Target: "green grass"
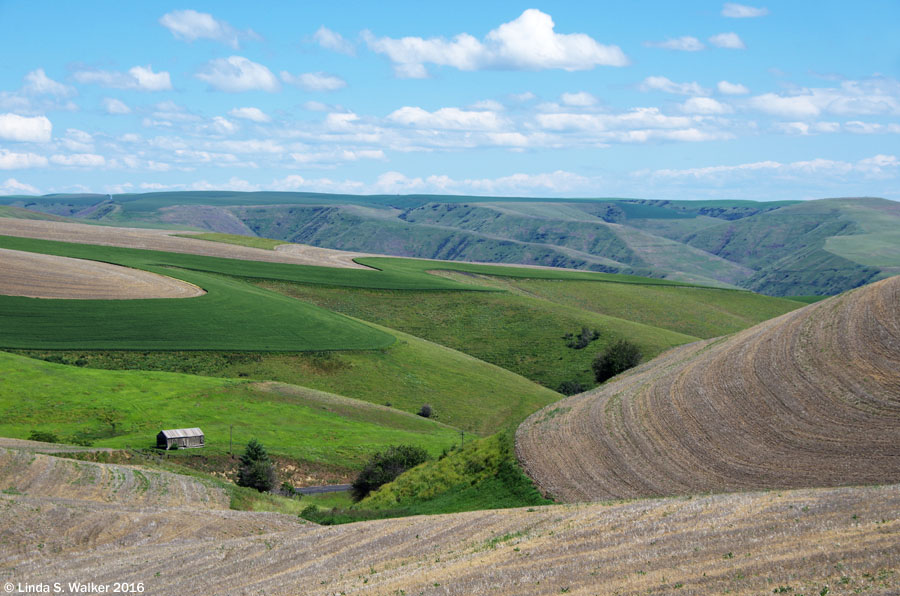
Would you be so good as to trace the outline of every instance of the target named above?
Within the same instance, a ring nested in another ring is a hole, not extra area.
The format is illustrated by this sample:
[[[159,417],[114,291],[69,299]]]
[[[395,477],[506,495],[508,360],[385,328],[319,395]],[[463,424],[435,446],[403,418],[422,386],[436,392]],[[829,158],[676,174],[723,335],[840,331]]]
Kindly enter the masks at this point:
[[[286,241],[232,234],[216,233],[200,233],[198,234],[176,234],[176,236],[187,238],[191,238],[236,245],[269,250],[273,250],[278,246],[286,244]]]
[[[207,295],[189,299],[117,300],[44,300],[0,295],[0,347],[46,349],[90,349],[178,350],[195,349],[293,351],[384,348],[394,340],[389,334],[309,304],[302,303],[233,278],[268,279],[300,282],[315,285],[401,289],[454,289],[477,290],[481,289],[426,273],[430,269],[452,269],[478,273],[486,271],[516,277],[615,280],[625,283],[660,284],[660,280],[593,274],[514,268],[491,269],[485,266],[446,264],[375,257],[364,261],[382,270],[343,269],[248,261],[123,248],[88,245],[0,236],[0,247],[102,261],[151,271],[187,281],[206,289]]]
[[[459,440],[457,430],[414,415],[300,387],[258,385],[242,381],[157,372],[93,370],[55,364],[0,352],[0,436],[26,438],[32,430],[53,432],[65,440],[81,437],[90,439],[96,447],[151,447],[159,429],[200,426],[206,434],[207,446],[203,449],[184,453],[226,454],[229,444],[229,427],[233,425],[236,452],[251,438],[258,438],[271,452],[299,460],[346,468],[359,468],[371,452],[393,444],[408,443],[422,446],[434,455]]]
[[[315,522],[329,525],[381,518],[545,505],[553,503],[540,495],[529,478],[519,468],[513,453],[513,440],[510,434],[501,433],[487,438],[469,442],[463,448],[456,448],[440,458],[428,461],[406,472],[356,504],[309,502],[312,507],[303,511],[303,517]]]
[[[471,278],[470,283],[503,289],[523,295],[537,297],[551,302],[701,338],[710,338],[735,332],[798,308],[791,300],[766,296],[746,291],[692,287],[640,286],[625,284],[556,280],[523,280],[507,278],[479,278]],[[462,276],[453,276],[462,281]]]
[[[514,428],[531,413],[559,399],[560,395],[515,374],[451,349],[391,329],[396,341],[390,346],[380,350],[292,353],[256,353],[186,352],[25,351],[30,356],[96,368],[161,370],[219,377],[277,380],[350,397],[380,405],[389,403],[394,408],[415,414],[425,402],[433,406],[438,421],[479,434],[489,434],[504,428]]]
[[[308,301],[328,309],[405,332],[463,352],[511,371],[555,390],[563,381],[577,380],[587,387],[594,384],[590,366],[595,355],[607,345],[622,336],[640,345],[646,359],[666,349],[698,339],[684,334],[510,292],[422,292],[348,289],[270,282],[265,287]],[[566,333],[578,333],[584,326],[600,331],[600,339],[578,351],[567,346]],[[646,288],[625,284],[637,295]],[[604,287],[619,284],[600,283]]]

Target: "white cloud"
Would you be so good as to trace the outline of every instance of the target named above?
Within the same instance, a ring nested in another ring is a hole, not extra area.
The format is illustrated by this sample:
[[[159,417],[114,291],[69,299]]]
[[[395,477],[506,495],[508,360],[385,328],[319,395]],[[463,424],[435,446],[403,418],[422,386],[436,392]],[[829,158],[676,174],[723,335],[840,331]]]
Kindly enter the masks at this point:
[[[728,32],[715,35],[709,38],[708,40],[713,46],[728,49],[745,49],[746,46],[739,36],[733,32]]]
[[[280,73],[282,81],[288,84],[298,86],[308,91],[317,91],[322,92],[339,90],[346,86],[346,81],[336,76],[321,72],[311,73],[305,73],[298,75],[293,75],[285,70]]]
[[[91,134],[81,130],[71,128],[66,130],[66,136],[59,141],[64,147],[70,151],[77,152],[90,152],[94,150],[94,140]]]
[[[221,116],[215,116],[209,126],[212,131],[218,134],[226,135],[236,133],[239,127],[236,124]]]
[[[260,153],[279,154],[285,152],[285,148],[274,140],[268,139],[262,140],[254,139],[242,140],[218,141],[213,144],[213,148],[227,151],[235,153]]]
[[[469,111],[456,108],[442,108],[430,113],[422,108],[406,106],[395,111],[388,115],[388,120],[399,124],[421,128],[467,130],[495,130],[501,127],[505,121],[494,111]]]
[[[333,110],[333,106],[321,102],[309,100],[303,104],[303,108],[309,111],[321,112],[325,112]]]
[[[104,98],[102,103],[107,113],[113,115],[122,115],[131,113],[130,107],[119,99],[111,98]]]
[[[741,95],[749,93],[749,89],[742,84],[736,83],[732,83],[723,80],[717,84],[717,88],[720,93],[728,95]]]
[[[145,66],[134,66],[126,73],[115,71],[91,70],[80,70],[73,73],[75,80],[83,84],[99,84],[106,87],[123,89],[149,91],[163,91],[172,89],[169,72],[163,71],[154,73],[151,65]]]
[[[338,33],[329,29],[324,26],[321,26],[312,37],[321,47],[340,53],[348,55],[355,55],[355,46]]]
[[[57,165],[72,167],[101,167],[107,164],[104,157],[98,154],[84,153],[77,153],[67,155],[57,154],[50,156],[50,162]]]
[[[267,67],[240,56],[231,56],[227,58],[218,58],[210,61],[201,72],[195,75],[198,79],[205,81],[213,88],[221,91],[236,92],[259,90],[274,92],[280,90],[280,85],[276,77]]]
[[[228,112],[232,117],[249,120],[260,123],[270,122],[272,119],[258,108],[254,107],[244,107],[240,108],[234,108]]]
[[[43,69],[39,68],[26,74],[24,78],[25,82],[22,91],[30,95],[51,95],[61,97],[67,97],[76,94],[76,90],[72,87],[53,80],[48,77]]]
[[[646,42],[647,47],[654,47],[672,50],[693,52],[703,50],[705,47],[701,41],[695,37],[689,36],[684,36],[677,38],[671,38],[661,42]]]
[[[9,178],[0,185],[0,195],[16,195],[20,194],[39,195],[40,191],[35,187],[26,183],[20,182],[14,178]]]
[[[651,76],[644,79],[639,88],[643,91],[661,91],[673,94],[701,96],[709,95],[710,91],[700,85],[696,82],[684,83],[676,83],[663,76]]]
[[[351,162],[363,159],[385,160],[386,156],[382,150],[361,150],[344,150],[324,152],[298,153],[300,152],[291,153],[290,156],[296,163],[305,165],[312,164],[327,164],[332,165],[336,162]]]
[[[735,3],[725,3],[721,12],[722,16],[729,18],[751,18],[764,16],[770,13],[766,7],[759,8]]]
[[[461,33],[452,39],[411,37],[396,39],[386,37],[377,39],[369,32],[363,33],[369,48],[388,57],[393,63],[397,76],[408,78],[422,78],[427,76],[426,63],[448,66],[467,71],[486,69],[529,70],[560,69],[570,71],[593,69],[597,65],[623,66],[628,64],[628,59],[618,46],[600,44],[585,33],[559,34],[554,31],[555,24],[550,16],[536,9],[527,9],[518,18],[489,32],[482,41],[466,33]]]
[[[750,98],[747,103],[750,107],[769,114],[791,118],[813,118],[825,113],[840,115],[900,115],[900,82],[887,78],[877,77],[861,81],[844,81],[839,87],[803,89],[795,91],[789,95],[782,95],[768,93]]]
[[[691,118],[680,116],[668,116],[660,112],[659,108],[635,108],[627,112],[619,114],[583,114],[561,113],[541,114],[537,115],[537,121],[544,129],[561,131],[568,130],[583,130],[604,131],[622,129],[668,129],[687,128],[691,126],[693,122]]]
[[[0,114],[0,139],[25,142],[48,142],[51,140],[52,124],[49,119],[43,116],[31,117],[20,116],[12,113]]]
[[[48,163],[46,157],[32,153],[16,153],[0,148],[0,169],[12,170],[13,169],[24,169],[38,167],[45,167]]]
[[[505,110],[505,106],[499,102],[494,100],[480,100],[470,105],[469,107],[474,110],[486,110],[498,112]]]
[[[714,99],[707,97],[693,97],[684,102],[681,106],[681,110],[686,113],[694,114],[713,115],[724,114],[734,112],[730,105],[722,103]]]
[[[596,97],[589,93],[584,91],[576,93],[563,93],[560,99],[563,105],[579,107],[587,107],[595,105],[597,101]]]
[[[636,176],[649,174],[655,177],[670,179],[715,179],[745,177],[762,173],[787,178],[802,176],[827,176],[840,178],[852,173],[863,174],[870,177],[895,176],[900,168],[900,161],[896,156],[879,154],[872,157],[850,162],[819,158],[788,163],[782,163],[775,161],[766,161],[732,165],[724,165],[685,169],[666,169],[635,172]]]
[[[176,38],[190,42],[199,39],[208,39],[226,44],[234,49],[238,49],[240,38],[259,38],[252,30],[240,32],[224,21],[215,19],[211,14],[198,12],[190,9],[173,11],[164,15],[159,19],[159,23],[170,31]]]
[[[535,94],[529,91],[521,93],[509,95],[513,100],[521,102],[528,102],[533,100],[537,98]]]

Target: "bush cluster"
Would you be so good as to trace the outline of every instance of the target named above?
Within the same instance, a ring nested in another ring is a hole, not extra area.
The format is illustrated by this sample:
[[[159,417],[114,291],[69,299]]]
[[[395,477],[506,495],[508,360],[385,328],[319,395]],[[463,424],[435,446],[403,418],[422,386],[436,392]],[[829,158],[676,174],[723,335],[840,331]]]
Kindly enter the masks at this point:
[[[425,462],[428,458],[427,452],[422,448],[410,445],[390,446],[387,450],[374,454],[366,464],[352,484],[351,494],[355,501],[359,501],[366,497],[371,492],[392,481],[405,471]]]
[[[601,383],[635,366],[641,362],[642,356],[638,346],[624,339],[620,339],[615,342],[597,356],[593,362],[592,367],[597,382]]]
[[[237,485],[254,488],[261,492],[271,491],[275,486],[277,481],[275,469],[264,446],[253,438],[248,444],[244,453],[241,457]]]

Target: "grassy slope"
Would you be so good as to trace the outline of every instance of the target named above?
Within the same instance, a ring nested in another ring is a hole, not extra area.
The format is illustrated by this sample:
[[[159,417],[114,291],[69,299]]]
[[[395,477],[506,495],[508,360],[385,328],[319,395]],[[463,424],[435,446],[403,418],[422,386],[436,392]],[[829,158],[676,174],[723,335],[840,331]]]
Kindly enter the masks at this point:
[[[594,385],[590,365],[597,352],[619,337],[626,337],[638,344],[648,358],[676,345],[696,341],[695,337],[530,297],[503,292],[424,292],[373,290],[359,290],[270,282],[264,286],[325,308],[405,332],[469,354],[555,389],[564,381],[577,380],[586,386]],[[582,327],[599,330],[602,337],[584,349],[577,350],[567,347],[566,333],[579,333]],[[645,287],[630,285],[632,292],[639,293]],[[607,286],[620,285],[603,283],[598,285]]]
[[[481,276],[467,278],[457,274],[449,274],[455,279],[485,286],[495,287],[528,296],[537,297],[568,306],[701,338],[709,338],[735,332],[799,307],[791,300],[766,296],[750,292],[696,287],[636,286],[624,284],[577,281],[519,279]]]
[[[389,403],[394,408],[413,413],[426,403],[433,406],[438,421],[479,434],[488,434],[504,428],[512,429],[532,412],[560,398],[558,394],[515,374],[445,347],[397,331],[389,330],[398,339],[391,346],[378,350],[327,352],[259,354],[204,352],[99,352],[95,351],[27,352],[30,356],[54,359],[96,368],[117,369],[139,368],[232,378],[237,377],[263,380],[274,379],[346,396],[380,405]]]
[[[215,233],[200,233],[198,234],[179,234],[178,236],[237,245],[270,250],[274,250],[276,247],[285,243],[284,241],[233,234]]]
[[[274,453],[310,462],[353,468],[360,466],[370,452],[399,442],[421,445],[434,455],[458,441],[458,431],[414,415],[300,387],[257,385],[241,381],[156,372],[91,370],[49,363],[0,352],[0,436],[26,439],[31,430],[50,431],[65,439],[80,434],[102,447],[148,447],[155,444],[156,433],[163,428],[201,427],[207,436],[206,454],[222,454],[228,452],[229,426],[233,424],[236,449],[255,436]]]

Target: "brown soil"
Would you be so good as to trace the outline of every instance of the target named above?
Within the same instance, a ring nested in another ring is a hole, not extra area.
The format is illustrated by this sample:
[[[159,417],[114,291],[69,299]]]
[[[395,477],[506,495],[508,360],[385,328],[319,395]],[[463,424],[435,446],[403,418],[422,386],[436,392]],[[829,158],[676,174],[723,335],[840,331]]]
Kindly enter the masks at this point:
[[[567,398],[532,415],[517,431],[517,456],[542,490],[565,502],[756,489],[900,482],[900,278],[896,276],[772,319],[735,335],[678,347],[591,392]]]
[[[206,294],[201,288],[187,282],[145,271],[100,262],[12,250],[0,249],[0,294],[5,295],[38,298],[67,299],[97,299],[114,300],[160,298],[189,298]]]
[[[347,268],[367,268],[352,261],[363,254],[299,245],[285,245],[300,247],[281,249],[275,251],[176,236],[173,234],[186,234],[182,231],[112,227],[73,223],[16,219],[0,217],[0,235],[43,239],[68,242],[143,249],[247,260]]]

